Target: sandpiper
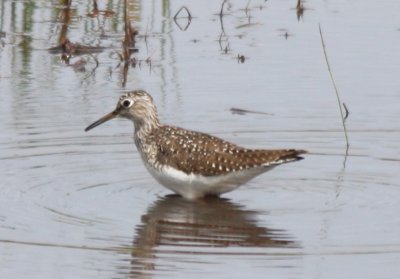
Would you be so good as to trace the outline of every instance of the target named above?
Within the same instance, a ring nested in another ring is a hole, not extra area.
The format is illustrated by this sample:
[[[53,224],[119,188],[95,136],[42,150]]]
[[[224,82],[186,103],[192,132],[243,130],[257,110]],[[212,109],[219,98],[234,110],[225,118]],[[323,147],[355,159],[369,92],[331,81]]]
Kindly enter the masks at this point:
[[[300,155],[307,152],[303,150],[287,149],[266,150],[260,149],[248,149],[208,134],[160,124],[157,110],[152,98],[147,92],[139,90],[124,94],[120,97],[115,110],[88,126],[85,132],[115,117],[122,117],[131,120],[134,124],[134,140],[145,166],[150,173],[158,182],[174,192],[188,199],[196,199],[208,195],[219,195],[231,191],[260,174],[272,169],[278,165],[303,159]]]

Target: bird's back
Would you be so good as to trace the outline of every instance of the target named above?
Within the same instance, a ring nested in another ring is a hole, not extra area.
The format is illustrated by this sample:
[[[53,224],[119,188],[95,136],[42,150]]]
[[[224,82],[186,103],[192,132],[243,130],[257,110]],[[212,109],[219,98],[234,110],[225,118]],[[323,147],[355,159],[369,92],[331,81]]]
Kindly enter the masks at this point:
[[[170,126],[161,126],[146,137],[146,146],[151,146],[153,161],[160,165],[167,165],[188,174],[192,174],[204,176],[214,176],[223,175],[234,172],[239,172],[251,169],[273,166],[302,159],[299,155],[306,152],[302,150],[286,149],[269,150],[259,149],[248,149],[207,134]]]

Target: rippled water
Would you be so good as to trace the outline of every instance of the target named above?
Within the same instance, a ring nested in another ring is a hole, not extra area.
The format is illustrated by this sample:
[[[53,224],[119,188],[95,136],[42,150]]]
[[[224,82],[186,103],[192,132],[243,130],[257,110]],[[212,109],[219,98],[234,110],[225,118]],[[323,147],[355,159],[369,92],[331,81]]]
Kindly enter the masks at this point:
[[[222,2],[134,1],[127,7],[133,25],[139,32],[130,66],[126,68],[121,60],[124,32],[124,1],[99,1],[99,15],[94,17],[93,4],[88,1],[73,1],[68,12],[61,1],[6,1],[0,1],[0,278],[154,278],[201,278],[205,276],[223,278],[395,278],[400,272],[400,121],[399,38],[398,1],[306,1],[302,16],[296,8],[296,1],[227,1],[220,16]],[[211,133],[245,146],[276,148],[285,147],[302,148],[310,151],[305,160],[279,167],[221,198],[189,202],[170,194],[146,173],[132,140],[133,125],[123,120],[114,120],[86,134],[83,129],[94,120],[113,109],[121,91],[144,88],[154,96],[163,122]],[[321,24],[329,59],[340,95],[351,113],[346,121],[350,144],[348,155],[335,94],[325,62],[318,27]],[[87,53],[71,57],[68,64],[57,51],[49,52],[49,48],[57,46],[63,34],[72,42],[97,48]],[[174,22],[174,15],[185,4],[192,17],[190,22],[183,11]],[[233,108],[263,113],[237,113]]]

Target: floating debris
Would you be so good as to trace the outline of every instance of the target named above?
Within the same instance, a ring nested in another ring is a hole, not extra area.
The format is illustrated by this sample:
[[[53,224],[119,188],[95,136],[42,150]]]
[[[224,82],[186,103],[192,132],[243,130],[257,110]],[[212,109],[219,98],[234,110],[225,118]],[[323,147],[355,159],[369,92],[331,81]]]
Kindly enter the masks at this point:
[[[238,63],[244,63],[246,59],[246,57],[244,55],[238,54],[237,59]]]
[[[268,115],[272,115],[274,114],[264,112],[248,110],[246,109],[236,108],[232,108],[229,110],[233,113],[232,114],[244,115],[249,113],[254,114]]]
[[[88,46],[77,43],[73,43],[68,40],[70,39],[64,39],[59,46],[49,48],[48,51],[53,54],[61,54],[70,56],[88,54],[89,54],[101,52],[106,48],[99,46]]]

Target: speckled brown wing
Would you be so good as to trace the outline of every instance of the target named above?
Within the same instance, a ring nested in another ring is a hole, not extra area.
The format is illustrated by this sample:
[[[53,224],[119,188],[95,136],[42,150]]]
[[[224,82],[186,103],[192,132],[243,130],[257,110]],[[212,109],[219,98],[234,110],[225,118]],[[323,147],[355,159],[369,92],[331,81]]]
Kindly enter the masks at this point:
[[[299,155],[307,152],[300,150],[291,149],[287,150],[262,150],[246,149],[216,137],[201,133],[168,126],[162,126],[154,137],[156,140],[158,152],[157,153],[157,161],[162,164],[165,164],[180,170],[188,174],[192,173],[205,176],[223,175],[232,172],[241,171],[254,168],[271,166],[302,159]]]

